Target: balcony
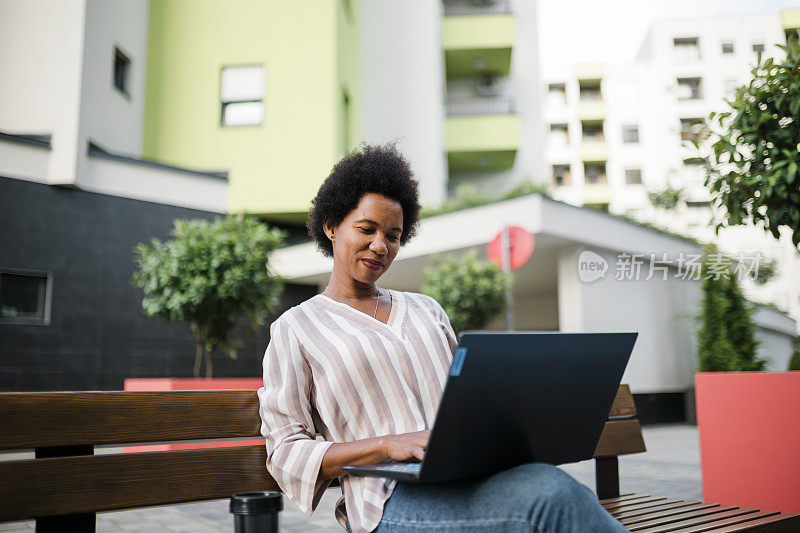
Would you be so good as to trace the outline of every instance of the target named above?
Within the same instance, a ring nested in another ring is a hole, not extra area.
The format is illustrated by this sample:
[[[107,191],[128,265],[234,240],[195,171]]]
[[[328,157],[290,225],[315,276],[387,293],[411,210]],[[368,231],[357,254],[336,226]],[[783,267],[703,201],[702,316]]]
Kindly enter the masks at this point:
[[[489,73],[503,75],[509,75],[514,35],[514,20],[511,14],[483,14],[448,16],[443,19],[442,39],[445,56],[445,69],[447,77],[462,76],[472,76]]]
[[[511,9],[510,0],[494,0],[479,4],[473,1],[465,0],[446,0],[444,3],[444,16],[451,16],[475,15],[496,14],[511,14]]]
[[[609,204],[611,201],[611,190],[608,183],[587,183],[584,185],[582,199],[584,205],[588,205]]]
[[[600,122],[606,118],[606,110],[605,103],[601,100],[580,100],[578,107],[578,112],[579,120],[583,122]]]
[[[519,143],[519,117],[512,114],[484,114],[482,115],[452,115],[447,117],[445,130],[448,164],[450,171],[507,169],[513,166]]]
[[[446,112],[448,116],[479,115],[511,115],[516,113],[514,100],[509,98],[491,97],[482,98],[468,97],[446,98]]]
[[[800,29],[800,9],[787,9],[781,11],[780,16],[781,22],[784,30],[791,30]]]
[[[593,140],[589,141],[582,141],[580,148],[580,156],[582,162],[589,163],[597,163],[606,162],[608,159],[608,147],[605,141],[601,140]]]

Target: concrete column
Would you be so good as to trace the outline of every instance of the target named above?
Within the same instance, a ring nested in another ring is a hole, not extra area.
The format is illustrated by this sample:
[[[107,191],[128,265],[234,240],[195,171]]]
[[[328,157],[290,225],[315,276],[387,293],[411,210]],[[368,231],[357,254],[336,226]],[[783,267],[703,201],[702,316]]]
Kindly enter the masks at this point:
[[[583,294],[582,296],[583,287],[578,275],[578,248],[574,246],[569,246],[559,250],[557,269],[558,311],[559,330],[563,332],[584,332]]]

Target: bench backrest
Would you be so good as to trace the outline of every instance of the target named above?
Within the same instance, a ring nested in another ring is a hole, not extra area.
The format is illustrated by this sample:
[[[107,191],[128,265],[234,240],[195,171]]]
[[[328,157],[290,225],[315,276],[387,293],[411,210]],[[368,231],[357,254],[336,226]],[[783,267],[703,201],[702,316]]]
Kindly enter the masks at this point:
[[[20,520],[53,515],[83,513],[222,498],[241,492],[257,490],[277,490],[277,484],[266,474],[264,445],[161,452],[94,455],[94,446],[240,437],[260,437],[260,424],[256,391],[221,390],[214,391],[1,393],[0,398],[0,449],[36,449],[36,459],[0,462],[0,521]]]
[[[242,492],[280,489],[266,471],[265,446],[257,445],[159,452],[94,454],[94,446],[172,442],[177,441],[261,437],[256,391],[215,390],[211,391],[0,393],[0,450],[34,449],[36,458],[0,462],[0,522],[64,515],[87,515],[95,512],[223,498]],[[597,460],[645,450],[630,391],[622,385],[595,453]]]

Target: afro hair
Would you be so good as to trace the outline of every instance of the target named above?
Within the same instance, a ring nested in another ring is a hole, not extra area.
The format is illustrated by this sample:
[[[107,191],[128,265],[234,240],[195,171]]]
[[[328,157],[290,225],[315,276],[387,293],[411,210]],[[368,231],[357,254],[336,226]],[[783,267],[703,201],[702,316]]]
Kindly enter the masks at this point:
[[[348,154],[336,164],[319,189],[316,196],[313,200],[307,223],[308,232],[324,256],[333,256],[333,246],[322,228],[327,221],[331,227],[338,226],[351,211],[356,208],[362,197],[368,193],[377,193],[397,201],[402,207],[404,228],[400,238],[400,244],[404,245],[416,233],[420,216],[421,206],[419,202],[418,183],[413,177],[412,171],[408,162],[397,149],[394,144],[378,145],[370,145],[362,144],[359,148]]]

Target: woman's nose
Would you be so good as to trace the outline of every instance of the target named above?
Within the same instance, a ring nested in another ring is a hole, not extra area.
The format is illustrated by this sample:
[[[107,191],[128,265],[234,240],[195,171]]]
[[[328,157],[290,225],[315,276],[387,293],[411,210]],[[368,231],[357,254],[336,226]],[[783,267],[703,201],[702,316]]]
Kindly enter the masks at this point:
[[[370,244],[370,250],[376,253],[383,255],[388,253],[388,248],[385,241],[385,237],[381,237],[377,232],[375,237]]]

